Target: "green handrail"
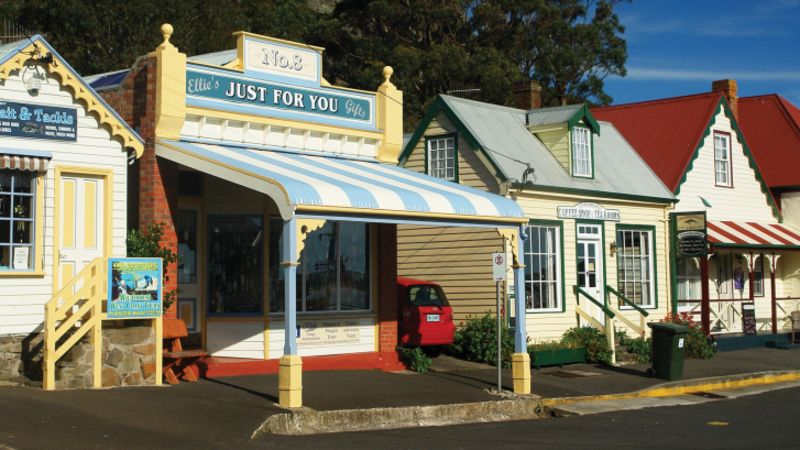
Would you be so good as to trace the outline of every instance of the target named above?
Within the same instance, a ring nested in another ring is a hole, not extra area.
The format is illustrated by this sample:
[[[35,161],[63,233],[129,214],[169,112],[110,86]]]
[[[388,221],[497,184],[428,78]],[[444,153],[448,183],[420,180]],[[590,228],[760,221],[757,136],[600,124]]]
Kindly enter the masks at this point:
[[[607,291],[611,292],[613,294],[618,298],[625,304],[633,308],[645,317],[650,316],[648,312],[628,299],[623,295],[619,292],[610,286],[606,286]]]
[[[573,289],[574,294],[578,297],[582,295],[601,309],[604,313],[606,315],[610,318],[615,318],[615,313],[608,308],[578,286],[574,284]]]

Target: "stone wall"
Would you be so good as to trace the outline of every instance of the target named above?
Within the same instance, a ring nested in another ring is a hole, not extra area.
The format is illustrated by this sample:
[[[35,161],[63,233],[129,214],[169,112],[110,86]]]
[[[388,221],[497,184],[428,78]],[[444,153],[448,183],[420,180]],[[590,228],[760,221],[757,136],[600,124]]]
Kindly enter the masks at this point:
[[[102,387],[109,387],[147,385],[153,385],[155,381],[155,333],[148,321],[141,324],[117,324],[113,322],[104,322],[103,330],[102,379]],[[93,384],[93,349],[89,340],[85,337],[57,363],[56,376],[56,389],[84,389],[91,388]]]
[[[24,382],[26,379],[41,380],[41,365],[42,333],[33,333],[29,335],[22,334],[8,335],[0,335],[0,380],[6,380],[18,382]]]
[[[103,326],[102,385],[105,387],[151,385],[155,384],[155,335],[150,321],[104,321]],[[42,380],[42,333],[34,333],[29,335],[8,335],[0,336],[0,380],[5,380],[29,384],[36,384]],[[92,373],[93,349],[88,337],[85,337],[58,361],[56,368],[56,389],[84,389],[93,387]]]

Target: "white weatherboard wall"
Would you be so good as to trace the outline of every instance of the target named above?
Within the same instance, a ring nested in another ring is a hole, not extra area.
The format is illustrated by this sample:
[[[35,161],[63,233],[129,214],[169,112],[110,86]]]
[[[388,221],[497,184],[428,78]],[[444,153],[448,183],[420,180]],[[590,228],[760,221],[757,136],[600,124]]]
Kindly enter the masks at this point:
[[[744,149],[731,125],[731,121],[722,110],[713,118],[710,133],[705,138],[699,153],[687,175],[678,195],[679,201],[676,206],[676,211],[706,211],[708,220],[721,220],[763,222],[777,222],[771,210],[767,196],[761,189],[761,185],[745,154]],[[729,133],[731,137],[732,187],[715,186],[714,159],[714,131]],[[704,206],[700,197],[705,198],[711,205],[710,209]]]
[[[102,128],[92,116],[87,116],[86,111],[67,90],[62,90],[56,78],[48,77],[35,98],[28,94],[18,72],[0,83],[0,98],[4,100],[25,103],[77,108],[77,142],[9,137],[0,138],[0,148],[44,151],[53,154],[44,181],[44,194],[43,254],[43,264],[44,276],[13,276],[0,274],[0,335],[28,333],[41,330],[44,319],[44,305],[53,295],[54,215],[54,173],[58,166],[83,167],[108,170],[113,170],[112,248],[110,254],[117,257],[125,256],[126,218],[126,189],[127,155],[121,144],[111,138],[109,132]]]

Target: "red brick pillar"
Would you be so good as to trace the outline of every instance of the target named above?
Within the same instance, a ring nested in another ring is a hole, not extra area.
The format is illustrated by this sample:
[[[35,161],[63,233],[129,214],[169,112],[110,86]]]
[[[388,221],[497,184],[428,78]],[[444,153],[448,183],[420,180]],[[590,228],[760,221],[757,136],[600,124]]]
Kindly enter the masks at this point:
[[[178,248],[176,228],[177,210],[177,184],[178,173],[176,164],[156,157],[154,144],[155,138],[156,72],[156,66],[154,58],[149,58],[146,64],[146,78],[140,77],[134,82],[136,91],[141,93],[142,84],[146,83],[144,99],[138,94],[138,101],[134,101],[134,113],[139,120],[140,134],[145,140],[145,150],[139,161],[139,227],[142,231],[152,224],[163,224],[163,233],[161,245],[177,254]],[[166,279],[163,288],[165,300],[169,298],[168,293],[177,291],[177,263],[172,263],[165,266]],[[177,318],[177,305],[174,301],[165,312],[165,317]],[[176,293],[171,298],[176,301]]]
[[[396,368],[399,364],[396,351],[398,343],[398,309],[396,284],[397,270],[397,226],[393,224],[378,224],[378,246],[378,297],[379,319],[379,350],[384,368]]]

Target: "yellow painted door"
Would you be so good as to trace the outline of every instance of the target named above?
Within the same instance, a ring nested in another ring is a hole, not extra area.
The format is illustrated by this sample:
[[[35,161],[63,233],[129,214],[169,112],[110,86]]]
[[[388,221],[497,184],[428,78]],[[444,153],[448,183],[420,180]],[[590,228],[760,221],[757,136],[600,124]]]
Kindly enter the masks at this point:
[[[104,178],[81,175],[64,174],[59,178],[57,187],[58,217],[58,229],[56,252],[58,275],[56,279],[56,291],[68,282],[86,265],[96,258],[104,255],[105,230],[103,225],[105,221]]]

